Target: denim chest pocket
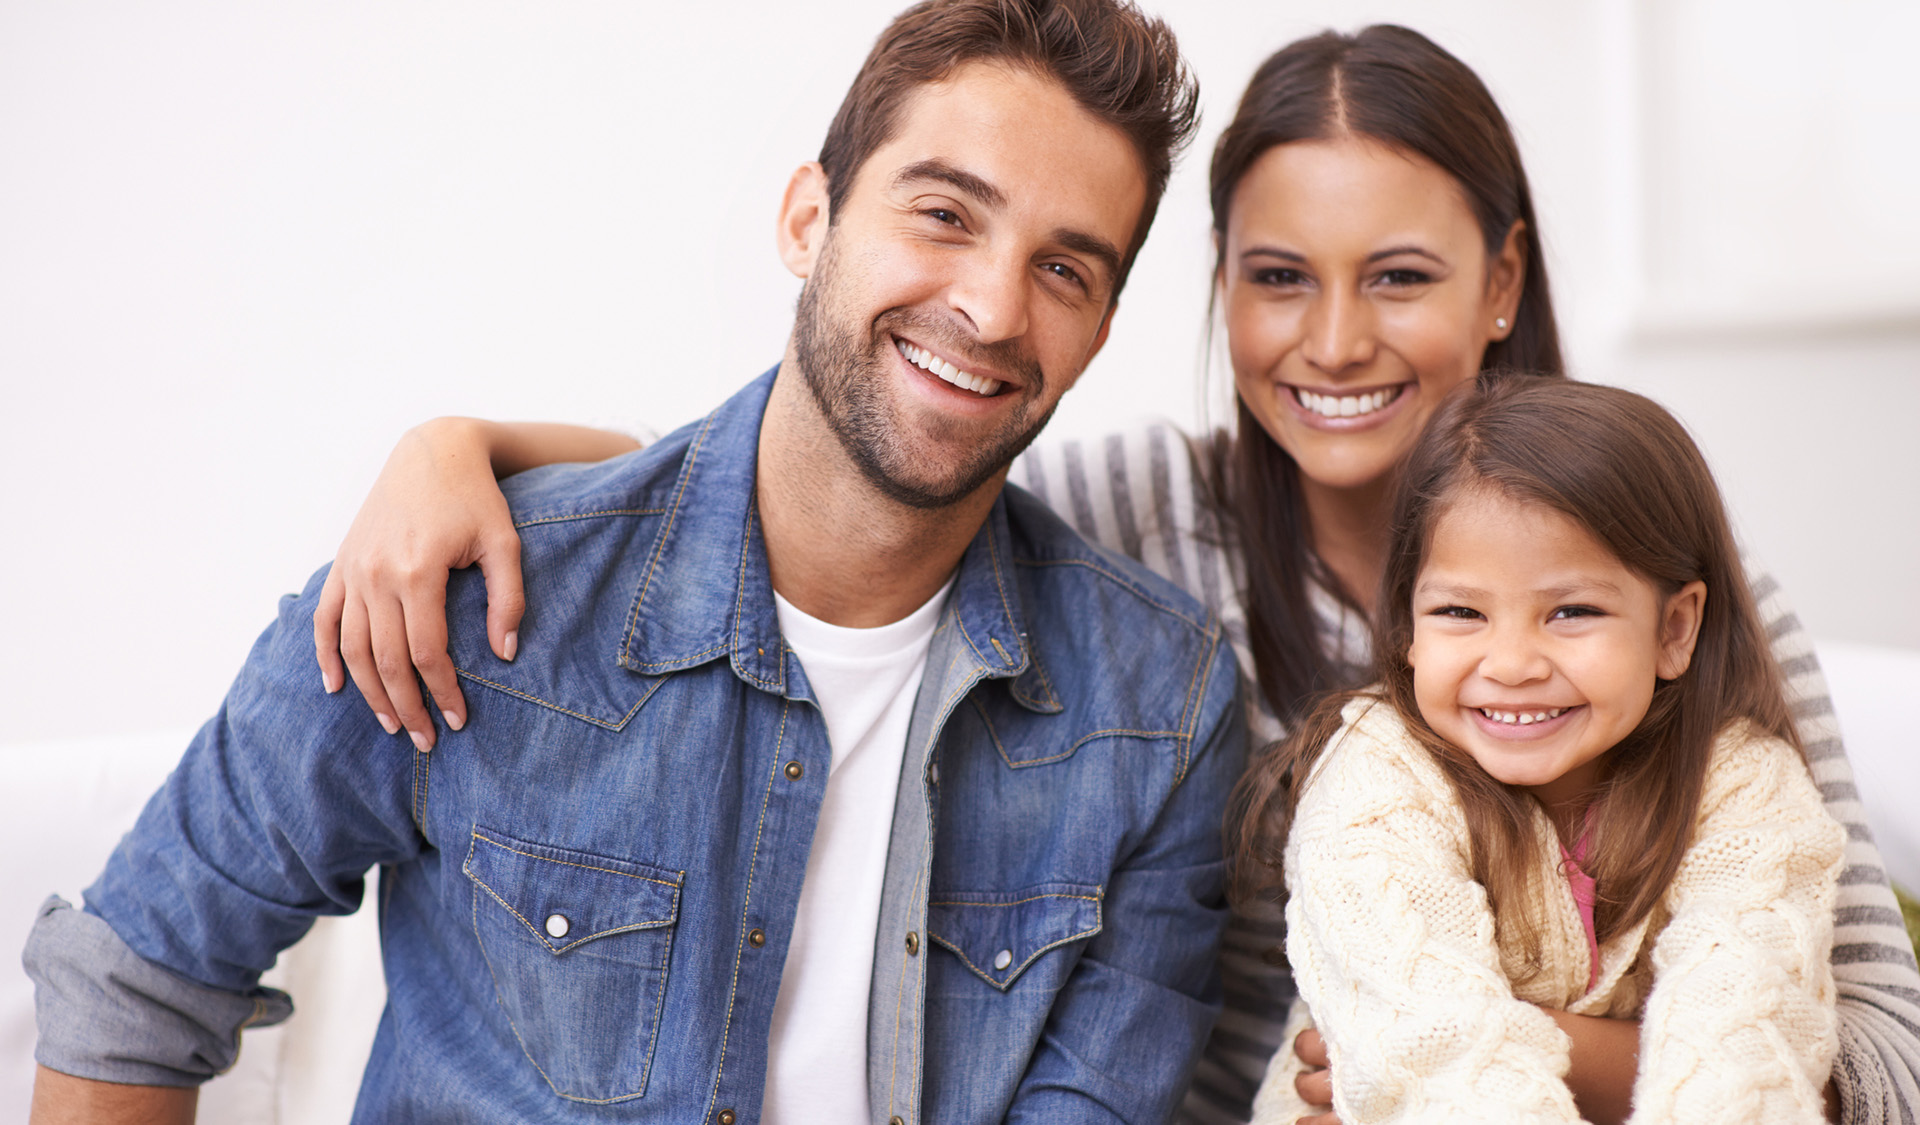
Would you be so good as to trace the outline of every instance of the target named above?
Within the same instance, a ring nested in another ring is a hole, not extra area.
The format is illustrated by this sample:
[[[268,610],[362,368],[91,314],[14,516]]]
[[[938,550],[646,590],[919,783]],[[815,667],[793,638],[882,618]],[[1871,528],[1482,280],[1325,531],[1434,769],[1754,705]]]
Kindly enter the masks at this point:
[[[643,1096],[659,1027],[683,872],[518,839],[475,825],[463,870],[473,884],[474,933],[493,976],[496,993],[526,1056],[560,1097],[583,1102],[608,1103]]]
[[[954,954],[970,971],[1000,991],[1007,992],[1025,975],[1028,988],[1059,989],[1073,968],[1074,958],[1053,952],[1097,934],[1102,926],[1102,887],[1055,883],[1009,892],[956,892],[939,894],[928,904],[927,931],[930,940]]]

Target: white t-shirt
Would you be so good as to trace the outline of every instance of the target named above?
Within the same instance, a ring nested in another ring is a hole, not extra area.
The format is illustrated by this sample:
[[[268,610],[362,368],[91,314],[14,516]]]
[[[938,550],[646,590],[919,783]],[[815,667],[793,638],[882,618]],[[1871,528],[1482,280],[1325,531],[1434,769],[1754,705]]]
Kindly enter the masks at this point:
[[[774,593],[780,630],[799,660],[825,720],[831,751],[831,768],[807,865],[772,1021],[762,1121],[775,1125],[869,1121],[867,1070],[868,1003],[879,910],[896,796],[913,706],[939,615],[952,584],[951,578],[929,601],[901,621],[871,629],[844,628],[811,617]]]

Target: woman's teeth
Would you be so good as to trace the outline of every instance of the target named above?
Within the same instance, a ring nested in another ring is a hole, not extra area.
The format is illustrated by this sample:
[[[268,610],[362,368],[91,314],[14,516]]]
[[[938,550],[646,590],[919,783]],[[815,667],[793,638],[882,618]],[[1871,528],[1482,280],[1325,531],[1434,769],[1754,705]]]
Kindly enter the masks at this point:
[[[911,363],[935,375],[944,381],[983,396],[992,396],[1004,385],[999,381],[977,376],[964,372],[929,352],[897,339],[896,344],[901,354]]]
[[[1535,712],[1520,712],[1498,711],[1478,707],[1479,712],[1490,720],[1509,725],[1530,725],[1558,717],[1571,708],[1558,708]]]
[[[1403,388],[1396,386],[1365,394],[1334,396],[1317,394],[1298,388],[1292,388],[1296,401],[1305,408],[1321,416],[1331,418],[1341,418],[1362,416],[1377,411],[1398,397]]]

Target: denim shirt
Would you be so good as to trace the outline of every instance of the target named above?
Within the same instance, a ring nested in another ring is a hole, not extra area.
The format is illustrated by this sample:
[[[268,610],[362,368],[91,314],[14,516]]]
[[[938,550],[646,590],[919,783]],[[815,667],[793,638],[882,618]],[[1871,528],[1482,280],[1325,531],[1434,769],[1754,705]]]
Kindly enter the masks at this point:
[[[467,688],[470,721],[425,755],[383,731],[355,693],[323,695],[313,670],[310,621],[322,576],[284,603],[224,701],[86,895],[86,913],[48,908],[26,956],[39,989],[42,1064],[106,1080],[188,1085],[229,1064],[239,1028],[287,1010],[258,975],[321,914],[354,910],[373,866],[389,991],[355,1121],[758,1121],[771,1017],[831,754],[805,674],[780,636],[754,495],[757,440],[772,372],[705,418],[641,452],[593,466],[551,466],[504,482],[522,542],[528,606],[514,663],[488,651],[481,576],[461,571],[447,592],[452,655]],[[1244,738],[1234,659],[1217,622],[1183,593],[1133,563],[1086,544],[1032,497],[1008,487],[968,548],[941,616],[915,705],[889,847],[865,1045],[874,1122],[1164,1120],[1216,1014],[1215,947],[1224,924],[1221,809],[1242,764]]]

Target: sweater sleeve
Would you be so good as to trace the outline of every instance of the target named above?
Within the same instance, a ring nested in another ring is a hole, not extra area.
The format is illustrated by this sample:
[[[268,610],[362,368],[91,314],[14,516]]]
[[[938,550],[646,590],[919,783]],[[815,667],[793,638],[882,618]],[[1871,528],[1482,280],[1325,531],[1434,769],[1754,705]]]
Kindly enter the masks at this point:
[[[1847,839],[1834,910],[1832,966],[1838,996],[1839,1052],[1831,1075],[1841,1097],[1845,1125],[1892,1125],[1920,1118],[1920,973],[1857,789],[1812,640],[1772,576],[1748,556],[1747,576],[1785,681],[1813,778],[1829,814],[1845,828]]]
[[[1793,749],[1780,741],[1728,734],[1717,748],[1695,836],[1664,900],[1671,917],[1653,945],[1654,984],[1642,1013],[1640,1066],[1634,1092],[1635,1122],[1818,1122],[1824,1120],[1823,1090],[1837,1047],[1833,975],[1829,960],[1835,887],[1845,835],[1824,810],[1819,794]]]
[[[1543,1010],[1514,997],[1500,961],[1492,913],[1484,889],[1470,877],[1465,824],[1439,771],[1369,733],[1371,715],[1355,726],[1356,703],[1302,800],[1286,850],[1288,949],[1297,984],[1330,1048],[1336,1112],[1347,1125],[1381,1122],[1575,1122],[1577,1113],[1565,1080],[1570,1042]]]

